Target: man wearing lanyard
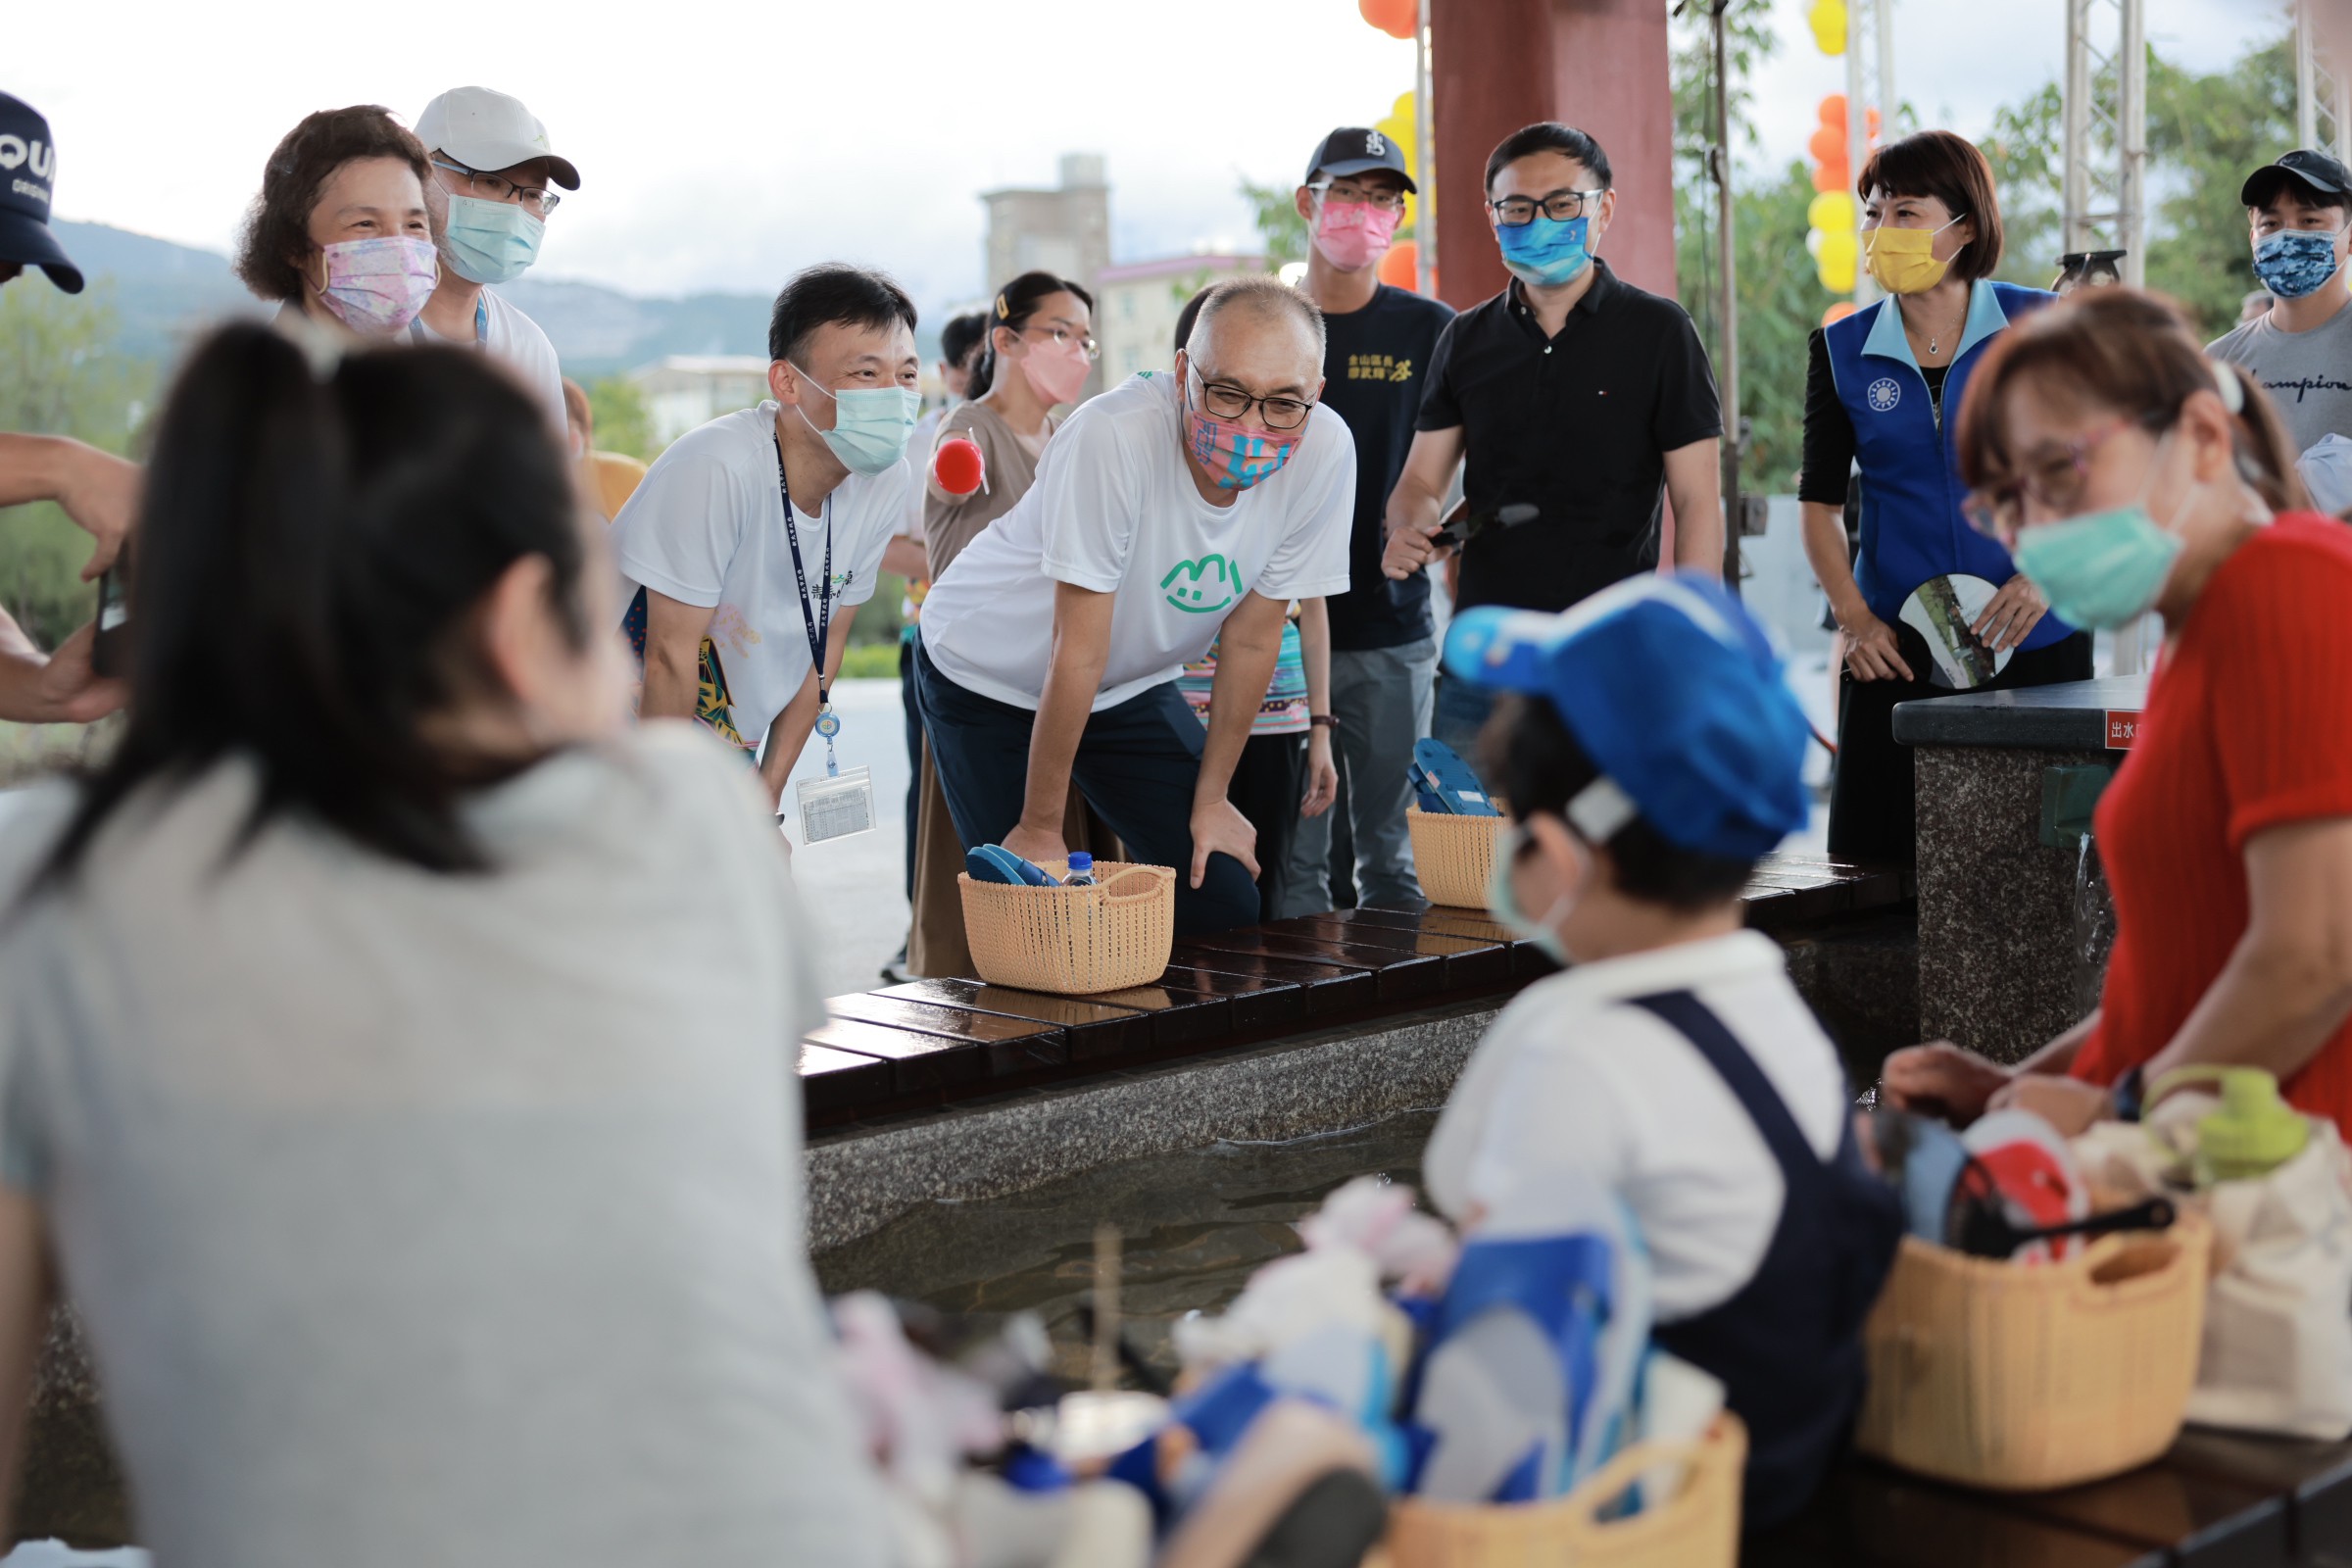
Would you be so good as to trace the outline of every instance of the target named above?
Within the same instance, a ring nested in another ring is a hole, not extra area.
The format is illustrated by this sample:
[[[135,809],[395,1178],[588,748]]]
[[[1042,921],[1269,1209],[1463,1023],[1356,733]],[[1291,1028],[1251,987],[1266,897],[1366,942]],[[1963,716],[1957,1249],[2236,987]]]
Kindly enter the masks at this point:
[[[914,307],[901,288],[880,273],[829,263],[797,274],[776,298],[769,330],[771,402],[718,417],[679,438],[656,462],[613,522],[612,540],[623,581],[624,628],[642,663],[639,716],[694,718],[756,760],[770,799],[778,800],[811,731],[825,738],[829,762],[841,725],[828,701],[857,607],[870,597],[887,546],[901,524],[916,480],[904,455],[919,407]]]
[[[427,200],[444,211],[438,238],[440,282],[410,330],[415,339],[471,343],[509,365],[548,408],[556,429],[565,428],[565,415],[558,356],[546,334],[529,317],[487,287],[516,279],[536,259],[548,220],[562,199],[548,184],[575,191],[581,180],[573,164],[553,153],[545,127],[518,100],[486,87],[454,88],[435,97],[417,118],[415,131],[429,153],[435,178]]]

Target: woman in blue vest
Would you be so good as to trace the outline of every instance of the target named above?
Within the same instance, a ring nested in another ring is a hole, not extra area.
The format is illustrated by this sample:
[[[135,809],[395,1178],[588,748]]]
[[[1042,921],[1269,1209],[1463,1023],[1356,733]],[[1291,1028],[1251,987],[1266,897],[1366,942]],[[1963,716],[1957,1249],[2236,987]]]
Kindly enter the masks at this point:
[[[1831,799],[1829,849],[1838,858],[1908,863],[1915,856],[1914,775],[1910,752],[1891,737],[1891,712],[1897,703],[1947,694],[1959,685],[1987,690],[2090,678],[2090,637],[2054,617],[1998,542],[1973,529],[1963,514],[1954,434],[1967,378],[1993,339],[2014,319],[2052,301],[2052,294],[1989,280],[2002,256],[2002,228],[1989,167],[1974,144],[1946,130],[1916,133],[1879,149],[1860,172],[1865,256],[1886,298],[1814,332],[1810,344],[1800,486],[1806,552],[1843,636],[1838,755]],[[1902,616],[1916,590],[1931,619],[1951,577],[1969,629],[1983,646],[1937,662],[1923,632]],[[1850,558],[1843,514],[1851,472],[1858,466],[1861,486],[1859,553]],[[1980,610],[1967,604],[1970,578],[1982,579],[1992,595]]]

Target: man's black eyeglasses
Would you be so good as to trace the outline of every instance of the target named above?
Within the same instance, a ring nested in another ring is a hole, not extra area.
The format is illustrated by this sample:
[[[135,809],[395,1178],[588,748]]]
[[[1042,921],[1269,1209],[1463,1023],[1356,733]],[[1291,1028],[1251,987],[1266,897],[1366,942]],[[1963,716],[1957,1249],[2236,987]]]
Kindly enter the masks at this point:
[[[1571,220],[1585,214],[1588,204],[1597,204],[1598,199],[1606,194],[1606,188],[1586,191],[1555,191],[1541,198],[1509,197],[1490,201],[1486,204],[1498,226],[1523,226],[1533,221],[1539,211],[1546,218],[1559,221]]]
[[[1212,416],[1231,421],[1246,417],[1253,406],[1261,411],[1264,423],[1269,430],[1288,431],[1301,426],[1311,414],[1314,403],[1281,395],[1258,397],[1234,384],[1211,380],[1195,365],[1190,370],[1200,379],[1202,405]]]

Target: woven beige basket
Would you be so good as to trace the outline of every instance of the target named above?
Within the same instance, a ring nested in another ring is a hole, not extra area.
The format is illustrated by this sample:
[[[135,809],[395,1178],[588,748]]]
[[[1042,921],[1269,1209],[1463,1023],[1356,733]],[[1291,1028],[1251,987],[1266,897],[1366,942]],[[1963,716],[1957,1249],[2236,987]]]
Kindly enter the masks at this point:
[[[1172,948],[1175,871],[1165,867],[1097,862],[1095,887],[1048,888],[975,881],[968,873],[959,875],[966,940],[979,977],[993,985],[1052,993],[1086,994],[1151,984],[1165,972]],[[1041,867],[1057,877],[1067,873],[1064,863],[1049,863]]]
[[[1386,1544],[1386,1568],[1731,1568],[1737,1559],[1746,1438],[1738,1417],[1725,1413],[1703,1440],[1687,1445],[1644,1444],[1626,1449],[1565,1498],[1535,1504],[1481,1506],[1438,1503],[1407,1496],[1393,1503]],[[1690,1461],[1682,1488],[1671,1499],[1623,1520],[1604,1522],[1595,1517],[1646,1469],[1685,1457]]]
[[[1482,909],[1487,908],[1488,888],[1495,846],[1508,822],[1503,816],[1484,817],[1423,812],[1416,807],[1407,807],[1407,820],[1418,876],[1425,896],[1432,904]]]
[[[2048,1265],[1977,1258],[1907,1236],[1865,1332],[1870,1379],[1857,1441],[1862,1450],[1923,1475],[1978,1487],[2023,1491],[2062,1487],[2121,1473],[2161,1455],[2180,1429],[2197,1369],[2212,1233],[2202,1217],[2183,1211],[2170,1231],[2102,1237],[2076,1257]]]

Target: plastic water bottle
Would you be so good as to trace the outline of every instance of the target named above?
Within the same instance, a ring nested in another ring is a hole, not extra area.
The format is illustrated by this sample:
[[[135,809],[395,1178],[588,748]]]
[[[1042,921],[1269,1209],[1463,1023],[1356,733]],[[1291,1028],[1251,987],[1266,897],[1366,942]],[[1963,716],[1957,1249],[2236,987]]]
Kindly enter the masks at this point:
[[[1091,855],[1085,852],[1074,852],[1069,856],[1067,873],[1062,883],[1066,886],[1091,886],[1096,885]]]

